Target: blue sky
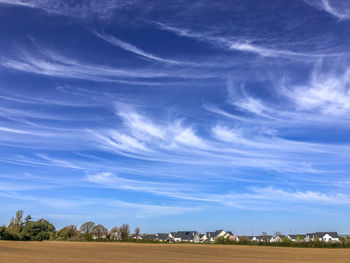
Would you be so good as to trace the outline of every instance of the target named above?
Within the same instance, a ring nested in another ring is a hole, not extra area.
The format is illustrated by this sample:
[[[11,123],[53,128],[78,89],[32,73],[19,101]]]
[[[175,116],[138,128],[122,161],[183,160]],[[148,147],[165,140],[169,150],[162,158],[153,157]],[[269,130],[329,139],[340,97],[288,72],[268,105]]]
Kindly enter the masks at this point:
[[[186,229],[208,231],[223,228],[244,234],[279,231],[285,232],[330,231],[349,232],[350,206],[350,65],[350,4],[347,0],[185,1],[99,0],[79,1],[43,0],[0,0],[0,224],[7,224],[16,210],[21,209],[35,218],[47,218],[59,228],[69,224],[79,225],[90,219],[111,228],[126,222],[133,228],[140,225],[142,232],[162,232]]]

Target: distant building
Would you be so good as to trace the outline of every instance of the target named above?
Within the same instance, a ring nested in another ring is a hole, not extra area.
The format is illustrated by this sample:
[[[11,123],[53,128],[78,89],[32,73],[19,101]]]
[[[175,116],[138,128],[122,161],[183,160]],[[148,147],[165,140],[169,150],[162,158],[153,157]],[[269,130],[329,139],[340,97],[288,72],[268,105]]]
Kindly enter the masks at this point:
[[[209,242],[212,243],[216,241],[214,240],[220,237],[226,238],[231,236],[233,235],[232,232],[227,232],[224,230],[217,230],[213,232],[206,232],[206,236],[207,238],[206,242]]]
[[[306,237],[306,235],[299,234],[293,235],[291,234],[286,237],[289,238],[291,241],[296,242],[300,242],[305,241]]]
[[[284,235],[278,235],[271,237],[270,242],[281,242],[287,237]]]
[[[196,231],[177,231],[179,232],[175,232],[171,233],[172,237],[172,241],[177,242],[195,242],[195,243],[199,242],[200,238],[199,237],[199,233]]]
[[[313,233],[310,233],[306,234],[306,236],[305,240],[308,241],[314,241],[318,239],[318,240],[326,242],[338,242],[340,241],[339,236],[337,232],[317,232]]]

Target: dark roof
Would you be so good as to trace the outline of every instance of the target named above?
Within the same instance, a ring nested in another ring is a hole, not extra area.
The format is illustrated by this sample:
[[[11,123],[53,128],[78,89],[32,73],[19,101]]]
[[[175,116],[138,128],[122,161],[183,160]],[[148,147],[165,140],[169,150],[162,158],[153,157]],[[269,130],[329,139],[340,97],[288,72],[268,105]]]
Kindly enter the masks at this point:
[[[262,239],[270,239],[273,237],[269,235],[265,236],[261,235],[262,236],[256,236],[259,240]]]
[[[157,238],[157,239],[163,240],[165,240],[169,239],[169,234],[165,233],[160,233],[156,234]]]
[[[320,238],[321,238],[325,235],[327,234],[333,238],[339,238],[338,233],[336,232],[317,232],[313,234],[317,237]]]
[[[198,232],[196,231],[177,231],[179,232],[175,232],[174,235],[175,238],[181,238],[183,240],[192,240]]]
[[[217,230],[214,232],[206,232],[206,234],[208,238],[215,238],[223,231],[225,230],[220,229],[222,230]]]
[[[144,239],[149,240],[156,240],[157,236],[156,234],[145,234],[143,237]]]

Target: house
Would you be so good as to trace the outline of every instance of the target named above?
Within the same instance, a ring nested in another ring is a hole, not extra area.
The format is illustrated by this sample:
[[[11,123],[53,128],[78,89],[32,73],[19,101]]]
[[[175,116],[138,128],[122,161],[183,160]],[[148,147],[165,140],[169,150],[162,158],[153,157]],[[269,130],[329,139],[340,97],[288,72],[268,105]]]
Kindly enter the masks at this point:
[[[306,237],[306,235],[299,234],[293,235],[291,234],[287,236],[287,238],[294,242],[300,242],[305,241]]]
[[[255,236],[248,236],[249,241],[253,241],[254,242],[258,241],[257,237]],[[241,239],[242,239],[242,238],[241,237]]]
[[[231,231],[230,233],[229,233],[224,230],[217,230],[213,232],[206,232],[207,239],[206,242],[213,243],[218,237],[222,237],[225,238],[230,237],[232,235]],[[229,234],[231,233],[231,235]]]
[[[316,232],[314,233],[308,233],[306,236],[306,241],[314,241],[318,239],[318,240],[326,242],[339,242],[340,240],[337,232]]]
[[[273,240],[273,237],[269,235],[262,235],[260,236],[256,236],[257,241],[262,242],[273,242],[270,240]]]
[[[144,234],[143,236],[142,234],[142,239],[147,240],[156,240],[156,234]]]
[[[197,231],[177,231],[179,232],[175,232],[171,233],[172,237],[172,241],[177,242],[194,242],[196,243],[200,241],[199,234]]]
[[[165,233],[159,233],[157,234],[156,235],[156,240],[163,242],[169,241],[171,238],[172,237],[171,234]]]
[[[171,238],[171,234],[165,233],[159,233],[155,234],[147,234],[141,237],[146,240],[150,240],[164,242],[169,241]]]
[[[203,242],[201,243],[206,242],[207,238],[208,239],[206,235],[207,234],[199,234],[199,242]]]
[[[270,242],[282,242],[285,237],[286,239],[286,236],[284,235],[278,235],[271,237]]]

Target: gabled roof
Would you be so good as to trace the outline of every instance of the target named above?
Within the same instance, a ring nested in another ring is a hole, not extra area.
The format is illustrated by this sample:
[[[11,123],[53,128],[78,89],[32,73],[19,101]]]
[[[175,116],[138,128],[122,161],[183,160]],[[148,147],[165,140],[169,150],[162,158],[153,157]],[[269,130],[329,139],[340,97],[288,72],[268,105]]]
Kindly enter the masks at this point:
[[[179,232],[175,232],[173,236],[175,238],[181,238],[183,240],[191,240],[199,233],[196,231],[177,231]]]
[[[217,230],[214,232],[206,232],[206,234],[208,238],[215,238],[223,231],[225,230],[220,229],[222,230]]]
[[[282,235],[277,235],[276,237],[282,238],[281,239],[286,237],[287,236],[280,234]]]
[[[165,233],[158,233],[157,235],[157,239],[164,240],[165,240],[169,239],[169,234]]]
[[[321,238],[325,236],[327,234],[333,238],[339,238],[338,233],[336,232],[317,232],[313,234],[315,235],[315,236],[319,238]]]

